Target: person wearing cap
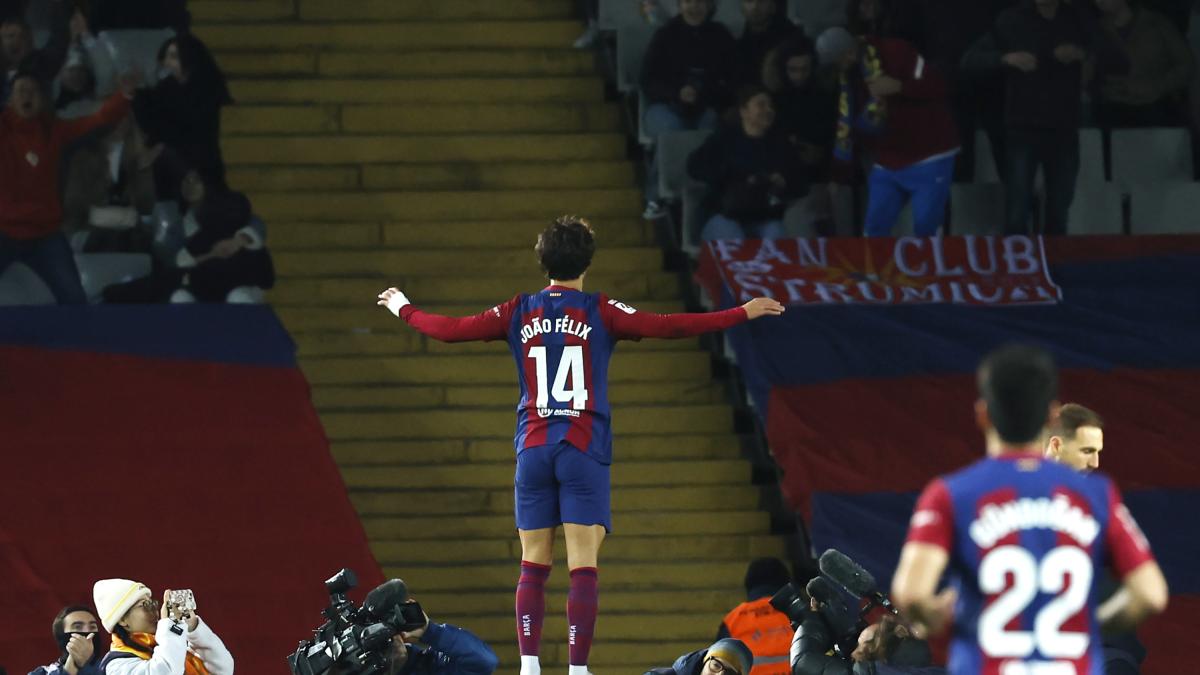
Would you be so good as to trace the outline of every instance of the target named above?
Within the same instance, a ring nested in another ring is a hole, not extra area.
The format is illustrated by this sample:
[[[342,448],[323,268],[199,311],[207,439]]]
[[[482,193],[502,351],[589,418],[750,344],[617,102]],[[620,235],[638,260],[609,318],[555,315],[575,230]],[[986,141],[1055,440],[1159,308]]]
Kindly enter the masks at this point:
[[[770,600],[779,590],[791,581],[791,575],[784,562],[776,558],[767,557],[753,560],[748,567],[744,580],[747,601],[737,606],[726,615],[719,629],[718,638],[733,637],[743,641],[753,653],[753,665],[749,675],[786,675],[790,673],[789,653],[793,632],[788,616],[771,605]]]
[[[754,656],[750,649],[740,640],[733,638],[724,638],[718,640],[706,649],[694,651],[679,657],[671,667],[654,668],[647,671],[645,675],[748,675],[753,665]]]
[[[904,206],[911,202],[915,235],[934,236],[943,224],[959,142],[953,116],[949,108],[947,84],[939,69],[926,61],[906,40],[869,36],[859,39],[845,29],[837,26],[822,33],[816,42],[820,63],[839,72],[839,111],[834,146],[834,160],[844,169],[869,160],[868,199],[864,228],[867,236],[890,236]]]
[[[63,673],[70,675],[102,675],[98,663],[101,651],[96,643],[99,623],[91,608],[86,605],[79,604],[65,607],[56,615],[52,623],[52,633],[61,653],[54,663],[34,669],[29,675],[56,675]]]
[[[151,590],[141,583],[124,579],[106,579],[95,582],[93,592],[95,604],[104,628],[112,634],[111,650],[102,659],[100,667],[103,675],[232,675],[234,668],[233,658],[220,639],[194,612],[188,612],[179,623],[167,617],[166,604],[167,590],[162,607],[153,600]]]

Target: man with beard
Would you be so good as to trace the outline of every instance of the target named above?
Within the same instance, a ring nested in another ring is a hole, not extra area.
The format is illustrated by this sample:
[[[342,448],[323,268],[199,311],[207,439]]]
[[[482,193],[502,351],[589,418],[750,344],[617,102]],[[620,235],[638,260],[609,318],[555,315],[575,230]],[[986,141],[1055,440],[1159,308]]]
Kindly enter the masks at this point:
[[[99,629],[99,623],[91,608],[85,605],[72,605],[62,609],[56,616],[52,624],[52,632],[61,652],[60,657],[52,664],[35,669],[29,675],[54,675],[60,673],[71,675],[101,675],[98,663],[101,652],[97,647],[95,642]]]

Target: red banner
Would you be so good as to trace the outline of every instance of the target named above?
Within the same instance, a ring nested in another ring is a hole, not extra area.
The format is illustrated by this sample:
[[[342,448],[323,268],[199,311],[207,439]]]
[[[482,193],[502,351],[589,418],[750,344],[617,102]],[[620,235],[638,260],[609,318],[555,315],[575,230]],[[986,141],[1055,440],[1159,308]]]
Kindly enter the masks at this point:
[[[698,275],[714,299],[720,298],[721,286],[727,287],[738,302],[766,295],[787,304],[814,305],[868,304],[883,305],[944,303],[982,306],[1052,304],[1061,300],[1061,289],[1050,279],[1043,240],[1024,236],[995,237],[967,236],[962,237],[795,239],[708,242],[702,250]]]

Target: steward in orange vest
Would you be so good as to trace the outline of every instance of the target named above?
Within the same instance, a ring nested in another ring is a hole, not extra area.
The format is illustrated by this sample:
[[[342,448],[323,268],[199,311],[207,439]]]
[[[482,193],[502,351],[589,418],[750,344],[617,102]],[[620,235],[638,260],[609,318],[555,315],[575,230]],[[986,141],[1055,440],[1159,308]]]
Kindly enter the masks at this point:
[[[735,608],[725,616],[717,637],[732,637],[742,641],[754,654],[753,667],[748,675],[790,675],[789,651],[794,631],[787,616],[769,605],[770,598],[789,581],[791,576],[785,564],[776,558],[761,558],[753,561],[747,569],[745,584],[748,600]]]

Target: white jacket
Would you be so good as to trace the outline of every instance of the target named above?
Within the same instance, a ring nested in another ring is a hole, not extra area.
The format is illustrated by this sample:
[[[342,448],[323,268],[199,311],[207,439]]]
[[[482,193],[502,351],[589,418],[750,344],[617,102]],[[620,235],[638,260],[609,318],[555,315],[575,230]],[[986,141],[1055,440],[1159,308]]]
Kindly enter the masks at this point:
[[[185,659],[189,650],[201,659],[211,675],[232,675],[234,671],[233,658],[220,639],[201,619],[195,631],[188,632],[185,624],[179,624],[183,629],[183,634],[177,634],[171,630],[173,623],[167,619],[159,619],[155,636],[157,644],[150,659],[132,658],[119,658],[110,660],[105,668],[105,675],[183,675],[185,671]]]

